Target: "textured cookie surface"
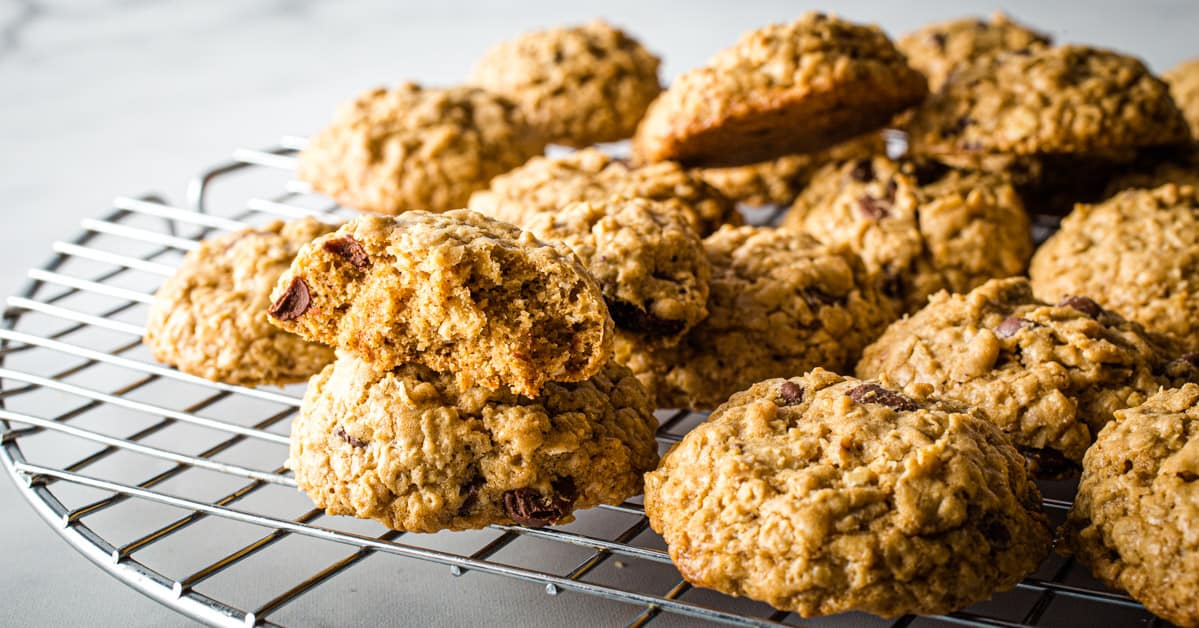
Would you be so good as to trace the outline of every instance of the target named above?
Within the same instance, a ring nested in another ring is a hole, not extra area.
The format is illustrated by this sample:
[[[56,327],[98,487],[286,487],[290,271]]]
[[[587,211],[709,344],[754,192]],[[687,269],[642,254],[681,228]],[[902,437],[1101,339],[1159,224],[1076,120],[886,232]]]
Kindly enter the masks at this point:
[[[1062,533],[1064,553],[1076,556],[1100,580],[1114,588],[1126,590],[1153,613],[1179,626],[1199,626],[1199,608],[1194,604],[1199,587],[1199,539],[1194,532],[1199,513],[1199,386],[1191,385],[1161,391],[1139,406],[1116,412],[1117,418],[1100,433],[1095,444],[1087,453],[1077,496]]]
[[[871,132],[827,149],[813,153],[787,155],[773,160],[748,165],[719,168],[704,168],[697,170],[703,179],[733,201],[755,206],[770,205],[787,205],[793,202],[798,194],[807,186],[816,172],[826,164],[850,160],[867,158],[885,153],[885,145],[881,133]]]
[[[1164,78],[1168,83],[1175,101],[1183,112],[1191,128],[1193,137],[1199,137],[1199,57],[1181,63],[1165,73]]]
[[[1150,73],[1138,59],[1105,50],[1079,46],[1064,46],[1004,55],[974,64],[954,74],[941,91],[929,98],[916,112],[909,131],[913,152],[958,160],[983,159],[992,154],[1083,153],[1122,153],[1138,147],[1179,143],[1189,140],[1188,128],[1165,83]]]
[[[906,312],[918,309],[937,291],[966,292],[992,278],[1023,274],[1032,253],[1031,231],[1024,208],[1014,188],[1001,175],[961,172],[892,161],[883,156],[824,168],[784,217],[780,226],[805,231],[826,243],[843,244],[861,255],[868,268],[885,276],[887,292],[901,301]]]
[[[528,123],[517,105],[503,97],[475,88],[427,89],[407,82],[393,89],[372,89],[339,108],[331,124],[313,136],[299,158],[297,176],[318,191],[351,208],[378,213],[395,214],[410,210],[444,211],[464,206],[472,192],[486,187],[491,178],[523,163],[542,152],[545,142]]]
[[[471,195],[469,208],[499,219],[520,225],[539,213],[555,213],[573,201],[607,201],[610,197],[643,198],[662,202],[683,213],[701,235],[707,235],[724,224],[739,224],[742,220],[733,203],[695,174],[672,162],[664,162],[641,167],[630,167],[626,162],[615,159],[594,148],[588,148],[562,157],[533,159],[523,166],[494,179],[488,189]]]
[[[1000,11],[988,20],[965,18],[930,24],[906,35],[897,42],[897,47],[906,55],[911,66],[925,74],[928,79],[930,91],[936,92],[945,82],[948,76],[956,70],[984,58],[1003,53],[1027,51],[1046,48],[1052,43],[1050,37],[1012,20]]]
[[[822,245],[807,235],[769,228],[768,227],[727,227],[707,238],[704,245],[713,268],[707,317],[685,335],[675,347],[656,348],[618,337],[617,360],[631,367],[657,400],[658,407],[710,409],[726,401],[731,394],[766,378],[797,375],[818,366],[844,371],[895,316],[894,304],[880,292],[877,282],[854,253]]]
[[[981,409],[1029,459],[1034,469],[1041,477],[1066,477],[1076,474],[1088,445],[1117,410],[1138,404],[1169,382],[1169,367],[1177,352],[1172,344],[1107,311],[1088,298],[1074,294],[1057,306],[1037,301],[1026,278],[993,279],[967,294],[937,293],[924,309],[891,325],[875,343],[866,348],[856,370],[858,377],[879,379],[901,387],[932,386],[932,394]]]
[[[818,13],[809,13],[791,23],[770,25],[743,35],[734,45],[716,54],[706,65],[680,75],[651,106],[634,137],[634,154],[643,162],[673,160],[696,165],[733,166],[773,159],[786,154],[814,152],[886,124],[895,114],[921,101],[927,93],[925,77],[907,65],[906,59],[878,27],[860,25]]]
[[[385,369],[416,361],[441,373],[455,373],[462,388],[478,385],[493,389],[504,387],[533,398],[546,381],[579,381],[594,375],[608,360],[612,350],[613,326],[598,286],[566,246],[545,244],[518,228],[464,209],[444,213],[408,212],[395,218],[363,216],[305,247],[275,287],[270,313],[274,324],[349,352]]]
[[[227,383],[247,385],[276,384],[304,381],[334,359],[333,350],[270,325],[267,314],[271,290],[304,244],[337,228],[310,218],[288,223],[275,221],[261,227],[224,235],[201,242],[198,248],[188,253],[177,272],[158,289],[148,315],[145,339],[155,358],[184,372]]]
[[[1127,190],[1098,205],[1081,205],[1063,220],[1061,228],[1038,249],[1030,268],[1033,289],[1042,299],[1055,300],[1071,294],[1086,294],[1104,306],[1154,331],[1170,335],[1190,351],[1199,351],[1199,200],[1194,187],[1169,184],[1153,190]]]
[[[594,21],[584,25],[535,31],[502,43],[490,50],[475,64],[470,82],[514,100],[524,110],[529,121],[549,141],[570,146],[582,147],[601,142],[610,142],[630,137],[649,104],[661,90],[658,75],[659,60],[630,35],[602,21]]]
[[[572,521],[572,512],[602,504],[618,504],[642,491],[642,474],[656,466],[655,420],[645,391],[628,370],[611,363],[585,382],[547,384],[538,397],[528,398],[478,387],[460,388],[453,378],[413,364],[383,371],[347,353],[311,381],[298,418],[292,425],[290,462],[300,488],[329,513],[376,519],[392,529],[425,532],[479,528],[494,523],[540,526]]]
[[[689,329],[706,317],[709,291],[710,265],[701,240],[683,215],[661,203],[644,199],[612,199],[607,201],[573,203],[557,213],[544,213],[534,216],[525,227],[542,241],[566,243],[600,285],[618,332],[648,344],[673,345]]]
[[[944,613],[989,598],[994,592],[1011,588],[1049,553],[1051,532],[1036,488],[1020,455],[992,424],[957,405],[910,397],[879,386],[817,369],[806,376],[766,380],[734,396],[665,455],[659,468],[646,476],[645,506],[652,527],[664,535],[672,558],[685,578],[694,584],[748,597],[808,616],[859,610],[889,617],[909,613]]]

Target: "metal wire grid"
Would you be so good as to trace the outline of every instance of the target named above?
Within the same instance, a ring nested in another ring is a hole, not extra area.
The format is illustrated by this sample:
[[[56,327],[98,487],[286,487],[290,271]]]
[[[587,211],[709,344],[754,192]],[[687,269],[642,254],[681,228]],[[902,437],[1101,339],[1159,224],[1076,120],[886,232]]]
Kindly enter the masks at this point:
[[[175,208],[156,198],[119,198],[107,217],[85,220],[77,238],[53,244],[54,257],[44,267],[30,270],[28,290],[8,299],[0,336],[0,457],[30,503],[68,542],[107,571],[160,602],[207,624],[280,625],[291,610],[299,622],[343,601],[344,591],[377,586],[384,595],[438,588],[451,595],[486,597],[485,590],[524,596],[499,586],[513,579],[541,585],[548,595],[574,594],[557,617],[599,617],[636,626],[654,623],[689,625],[699,620],[742,625],[954,625],[987,626],[1160,624],[1130,597],[1103,589],[1071,561],[1053,557],[1015,589],[967,610],[942,617],[904,617],[890,621],[856,613],[810,621],[759,604],[689,587],[674,570],[660,538],[648,528],[639,500],[580,513],[577,523],[545,530],[496,525],[485,531],[428,535],[393,532],[370,522],[324,515],[301,496],[282,462],[286,457],[287,427],[298,406],[302,386],[252,389],[209,382],[154,363],[140,343],[145,312],[155,288],[199,238],[276,218],[346,214],[289,176],[301,138],[287,138],[267,150],[238,150],[231,161],[208,168],[188,186],[188,209]],[[664,450],[705,417],[701,413],[662,411],[658,439]],[[1072,486],[1044,482],[1045,507],[1058,522],[1069,507]],[[257,196],[265,180],[282,181],[285,192],[269,197]],[[526,605],[513,620],[553,606],[521,598]],[[234,203],[217,200],[228,182]],[[394,579],[395,569],[412,578],[379,580],[381,571]]]

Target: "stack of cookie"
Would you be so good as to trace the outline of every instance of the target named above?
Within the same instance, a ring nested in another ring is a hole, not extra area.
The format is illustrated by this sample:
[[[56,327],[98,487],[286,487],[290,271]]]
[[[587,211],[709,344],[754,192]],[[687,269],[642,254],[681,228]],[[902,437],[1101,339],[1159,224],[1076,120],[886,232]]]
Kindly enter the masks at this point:
[[[1199,156],[1186,121],[1199,119],[1199,64],[1182,65],[1162,81],[1132,56],[1085,46],[1062,46],[1003,15],[931,24],[893,43],[879,28],[814,13],[753,31],[661,90],[657,59],[629,35],[603,22],[533,32],[498,45],[479,60],[466,87],[374,89],[343,107],[301,154],[297,176],[344,205],[372,213],[337,228],[307,221],[232,234],[203,244],[158,294],[146,337],[157,358],[206,377],[250,385],[312,379],[292,432],[291,464],[300,487],[329,512],[376,519],[395,529],[415,531],[567,523],[575,510],[624,500],[645,490],[646,513],[688,581],[809,615],[859,610],[885,615],[951,612],[1011,587],[1045,558],[1053,538],[1034,479],[1083,478],[1061,545],[1159,614],[1181,624],[1199,624],[1187,594],[1199,580],[1198,514],[1199,420],[1199,192]],[[654,407],[716,410],[657,463]],[[737,206],[788,205],[777,226],[748,226]],[[1072,209],[1057,232],[1035,252],[1032,223]],[[591,145],[632,138],[632,160],[617,159]],[[907,133],[905,155],[882,141],[885,125]],[[564,156],[542,156],[549,142],[580,149]]]
[[[437,214],[414,211],[395,218],[361,217],[303,247],[275,288],[269,313],[276,326],[338,349],[338,359],[313,378],[292,431],[290,464],[300,488],[329,513],[374,518],[397,530],[416,531],[476,528],[499,522],[533,526],[569,522],[575,509],[622,501],[641,492],[641,474],[656,466],[655,421],[647,394],[628,370],[611,362],[612,324],[599,287],[568,249],[543,243],[517,228],[466,209]]]

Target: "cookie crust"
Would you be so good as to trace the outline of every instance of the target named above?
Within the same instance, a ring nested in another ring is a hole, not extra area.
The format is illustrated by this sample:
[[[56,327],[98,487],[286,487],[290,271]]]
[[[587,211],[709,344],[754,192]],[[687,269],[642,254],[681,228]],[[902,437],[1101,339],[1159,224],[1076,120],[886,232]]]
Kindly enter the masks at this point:
[[[1011,588],[1050,552],[1051,531],[1038,492],[1021,456],[991,423],[957,405],[914,397],[818,369],[802,377],[766,380],[734,396],[665,455],[658,469],[646,476],[645,506],[652,527],[664,535],[672,558],[687,581],[734,595],[742,595],[808,616],[860,610],[888,617],[909,613],[945,613],[991,597],[993,592]]]

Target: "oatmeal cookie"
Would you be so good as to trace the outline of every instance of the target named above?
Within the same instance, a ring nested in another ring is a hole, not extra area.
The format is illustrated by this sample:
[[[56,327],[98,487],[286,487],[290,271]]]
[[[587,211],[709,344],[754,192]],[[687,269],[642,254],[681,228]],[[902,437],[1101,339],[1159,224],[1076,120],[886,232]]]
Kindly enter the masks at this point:
[[[556,28],[531,32],[493,47],[477,63],[472,71],[471,82],[514,101],[524,110],[529,121],[550,142],[581,148],[595,143],[617,141],[631,136],[650,103],[661,90],[658,76],[659,60],[631,36],[607,23],[598,20],[579,26]]]
[[[549,383],[533,399],[478,387],[461,388],[454,378],[411,363],[384,371],[349,354],[345,354],[312,379],[291,432],[290,464],[300,488],[330,514],[347,514],[376,520],[393,529],[417,532],[479,528],[495,523],[535,527],[571,522],[574,511],[605,504],[618,504],[642,491],[642,474],[657,465],[656,422],[646,393],[627,369],[611,363],[590,378],[576,383]]]
[[[498,219],[521,225],[538,213],[555,213],[573,201],[607,201],[610,197],[643,198],[662,202],[684,214],[701,236],[709,234],[724,224],[740,224],[742,220],[733,203],[695,174],[672,162],[664,162],[641,167],[633,167],[594,148],[588,148],[565,156],[534,158],[523,166],[494,179],[488,189],[471,195],[469,208]]]
[[[612,351],[613,326],[599,287],[566,246],[545,244],[518,228],[467,210],[455,210],[442,214],[414,211],[392,218],[363,216],[304,247],[277,283],[269,312],[272,322],[282,328],[348,351],[384,369],[416,362],[442,373],[455,373],[460,387],[506,388],[533,398],[545,382],[579,381],[594,375],[608,360]]]
[[[646,476],[645,507],[651,526],[665,537],[672,559],[688,582],[734,595],[743,595],[807,617],[857,610],[889,617],[912,613],[946,613],[989,598],[994,592],[1012,588],[1048,555],[1052,534],[1039,494],[1022,458],[998,429],[975,412],[954,404],[908,395],[877,385],[817,369],[804,376],[763,381],[735,395],[665,454],[659,468]]]
[[[876,276],[867,272],[858,256],[844,249],[826,246],[806,235],[764,227],[738,227],[726,227],[703,241],[712,269],[708,317],[686,333],[676,346],[656,348],[618,337],[616,359],[630,367],[655,397],[659,407],[710,409],[724,402],[731,394],[763,379],[800,374],[818,366],[844,371],[896,315],[893,302],[881,294]]]
[[[743,35],[736,44],[716,54],[706,65],[683,74],[652,104],[633,138],[634,153],[640,162],[671,160],[699,166],[736,166],[772,159],[791,153],[815,152],[884,125],[896,114],[921,101],[927,94],[926,78],[911,67],[880,28],[853,23],[819,13],[808,13],[792,23],[770,25]]]
[[[1195,500],[1199,473],[1199,386],[1189,384],[1182,387],[1163,390],[1136,407],[1115,412],[1116,419],[1100,433],[1094,446],[1087,452],[1078,492],[1061,534],[1060,552],[1077,557],[1098,579],[1110,587],[1126,590],[1151,612],[1179,626],[1199,626],[1199,609],[1194,602],[1199,591],[1199,540],[1192,531],[1199,518],[1199,500]]]
[[[311,218],[285,223],[280,221],[204,240],[198,248],[188,253],[177,271],[159,288],[149,312],[144,340],[157,360],[190,374],[225,383],[245,385],[280,384],[304,381],[334,359],[333,350],[270,325],[267,315],[271,291],[279,277],[287,270],[300,248],[310,241],[337,228]]]
[[[886,384],[913,389],[930,386],[933,395],[977,407],[1004,431],[1041,477],[1069,477],[1076,474],[1088,445],[1117,410],[1140,404],[1163,385],[1171,383],[1170,367],[1178,352],[1173,344],[1106,310],[1085,296],[1073,295],[1053,306],[1036,300],[1025,278],[994,279],[966,294],[936,293],[924,309],[891,325],[875,343],[866,348],[855,372],[859,378],[878,378]]]
[[[1107,50],[1071,45],[996,56],[962,69],[916,111],[909,127],[909,139],[913,154],[928,155],[958,165],[993,169],[990,161],[1022,155],[1083,153],[1118,160],[1131,158],[1136,148],[1189,142],[1190,136],[1186,121],[1172,99],[1165,83],[1154,75],[1138,59]]]
[[[1087,294],[1104,306],[1157,332],[1169,335],[1190,351],[1199,351],[1199,196],[1193,187],[1169,184],[1152,190],[1137,189],[1127,190],[1097,205],[1081,205],[1062,221],[1061,228],[1040,247],[1033,258],[1030,271],[1034,291],[1040,298],[1052,301],[1068,295]]]
[[[1003,12],[997,12],[989,19],[963,18],[926,25],[898,40],[897,46],[906,56],[911,66],[925,74],[928,79],[930,91],[936,92],[954,71],[984,58],[1003,53],[1044,49],[1052,45],[1051,37],[1012,20]]]
[[[407,82],[393,89],[374,88],[339,108],[331,124],[316,134],[300,154],[296,176],[347,207],[382,214],[396,214],[412,209],[440,211],[463,207],[473,191],[485,188],[492,177],[509,170],[542,153],[546,141],[527,123],[523,111],[506,98],[477,88],[461,87],[435,90]]]
[[[560,212],[537,214],[524,227],[542,241],[567,244],[599,284],[619,334],[629,335],[644,343],[667,346],[676,344],[681,336],[706,317],[709,292],[710,265],[701,240],[684,216],[661,203],[640,198],[630,199],[613,198],[607,201],[571,203]]]
[[[929,296],[941,290],[964,293],[990,279],[1023,274],[1032,253],[1031,228],[1021,200],[1005,177],[995,174],[963,172],[876,157],[824,168],[784,217],[780,226],[806,232],[827,243],[843,244],[860,255],[870,270],[884,275],[888,293],[902,302],[904,311],[914,311],[926,304]]]

